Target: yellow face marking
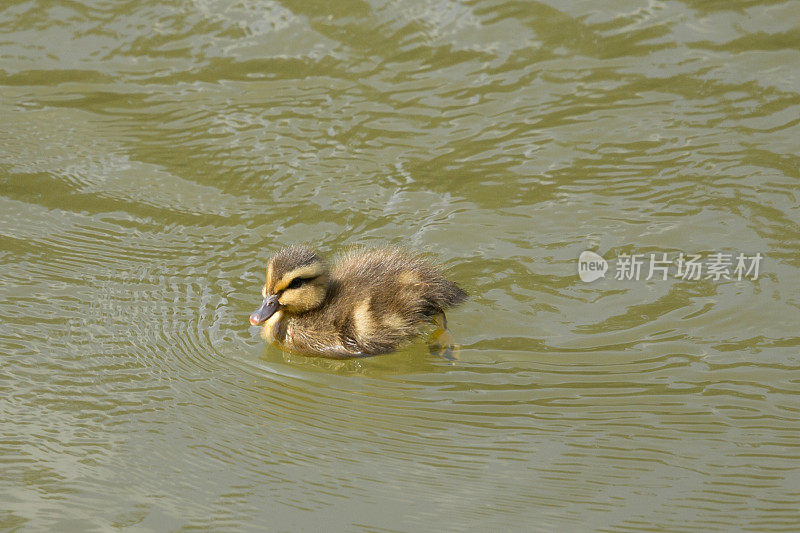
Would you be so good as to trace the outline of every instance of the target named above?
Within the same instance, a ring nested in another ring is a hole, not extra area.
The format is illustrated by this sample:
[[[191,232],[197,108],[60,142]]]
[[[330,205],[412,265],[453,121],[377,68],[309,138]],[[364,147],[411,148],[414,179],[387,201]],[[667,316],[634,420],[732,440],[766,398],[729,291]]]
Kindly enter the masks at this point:
[[[353,318],[356,334],[363,338],[367,336],[373,332],[375,328],[374,322],[370,310],[370,299],[368,298],[357,305],[353,313]]]
[[[272,343],[277,342],[275,336],[276,329],[282,317],[282,311],[278,310],[263,324],[261,332],[261,337],[265,340]]]
[[[319,299],[317,288],[312,286],[307,286],[300,288],[286,290],[279,299],[280,304],[286,306],[293,306],[297,308],[312,308]]]
[[[264,290],[264,297],[266,297],[266,293],[268,289],[268,287],[272,285],[273,269],[273,267],[272,262],[270,262],[267,269],[266,280],[266,282]]]
[[[414,272],[410,270],[402,271],[398,276],[398,281],[402,284],[407,285],[411,285],[420,282],[418,275]]]
[[[323,273],[323,266],[313,262],[312,264],[303,266],[295,269],[283,275],[283,277],[278,281],[274,287],[273,292],[276,293],[286,288],[291,283],[293,279],[300,277],[305,278],[315,277]]]

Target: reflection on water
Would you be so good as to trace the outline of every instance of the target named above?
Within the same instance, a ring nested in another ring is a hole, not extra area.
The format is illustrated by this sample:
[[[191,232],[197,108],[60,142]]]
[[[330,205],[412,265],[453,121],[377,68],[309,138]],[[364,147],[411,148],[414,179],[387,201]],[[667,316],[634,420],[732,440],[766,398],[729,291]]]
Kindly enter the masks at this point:
[[[339,530],[499,529],[524,530],[792,530],[800,525],[797,458],[800,199],[798,193],[797,7],[793,2],[514,3],[437,2],[336,3],[202,0],[177,2],[12,2],[0,9],[0,321],[0,391],[0,528],[36,530],[141,529],[307,529],[320,525]],[[394,243],[430,253],[473,297],[448,317],[461,350],[457,364],[431,356],[423,342],[379,358],[334,361],[287,355],[264,345],[246,318],[258,300],[264,262],[277,248],[292,242],[312,243],[328,256],[352,244]],[[584,249],[611,259],[625,253],[761,253],[764,258],[758,280],[579,281],[575,262]]]

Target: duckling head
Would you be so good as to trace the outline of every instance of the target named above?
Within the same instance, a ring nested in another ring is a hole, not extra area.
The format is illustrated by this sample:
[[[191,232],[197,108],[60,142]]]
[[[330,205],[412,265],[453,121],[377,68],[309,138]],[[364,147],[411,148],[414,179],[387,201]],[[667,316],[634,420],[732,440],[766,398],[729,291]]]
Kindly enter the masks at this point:
[[[289,314],[301,314],[321,306],[327,294],[330,276],[328,266],[313,249],[303,246],[291,246],[276,253],[270,261],[267,270],[266,281],[262,293],[265,299],[262,304],[249,318],[252,325],[261,325],[280,309]]]

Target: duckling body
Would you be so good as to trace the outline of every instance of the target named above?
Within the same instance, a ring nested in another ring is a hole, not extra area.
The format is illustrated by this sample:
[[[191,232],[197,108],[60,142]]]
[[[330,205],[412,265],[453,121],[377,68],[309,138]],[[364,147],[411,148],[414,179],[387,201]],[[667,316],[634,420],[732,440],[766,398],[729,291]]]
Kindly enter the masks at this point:
[[[426,261],[393,248],[353,250],[339,257],[331,269],[312,248],[301,246],[292,246],[279,251],[269,263],[264,291],[265,302],[249,319],[254,325],[263,324],[262,337],[290,352],[336,358],[375,355],[392,351],[419,335],[421,328],[443,314],[444,310],[465,301],[467,295],[458,285],[444,278],[438,268]]]

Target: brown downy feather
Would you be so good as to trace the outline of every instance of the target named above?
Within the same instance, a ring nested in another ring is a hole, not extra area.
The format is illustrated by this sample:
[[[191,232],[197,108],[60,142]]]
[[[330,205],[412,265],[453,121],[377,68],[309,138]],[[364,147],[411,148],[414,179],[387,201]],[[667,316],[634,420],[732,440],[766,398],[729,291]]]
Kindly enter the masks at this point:
[[[420,334],[420,329],[439,313],[464,301],[468,296],[457,284],[444,278],[440,270],[428,261],[395,248],[361,249],[351,250],[337,259],[331,268],[312,249],[301,246],[292,246],[277,253],[269,264],[265,295],[280,294],[281,310],[279,319],[265,325],[266,337],[288,351],[331,357],[347,357],[379,354],[392,351]]]

